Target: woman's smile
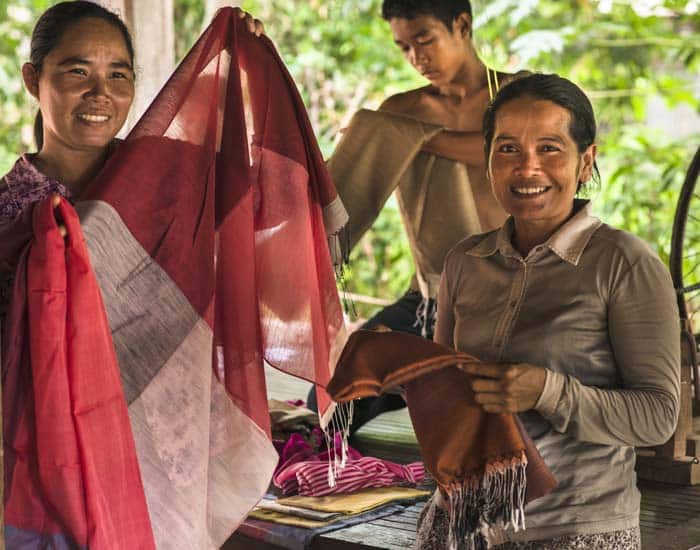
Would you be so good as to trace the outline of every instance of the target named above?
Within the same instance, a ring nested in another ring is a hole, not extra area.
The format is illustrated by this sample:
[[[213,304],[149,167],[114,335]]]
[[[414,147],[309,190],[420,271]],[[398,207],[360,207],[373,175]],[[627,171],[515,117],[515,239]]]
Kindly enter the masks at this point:
[[[112,118],[108,115],[84,113],[80,113],[75,116],[81,121],[89,123],[103,123],[108,121]]]
[[[551,188],[551,186],[511,186],[510,189],[511,193],[517,198],[522,199],[532,199],[537,198],[548,192]]]

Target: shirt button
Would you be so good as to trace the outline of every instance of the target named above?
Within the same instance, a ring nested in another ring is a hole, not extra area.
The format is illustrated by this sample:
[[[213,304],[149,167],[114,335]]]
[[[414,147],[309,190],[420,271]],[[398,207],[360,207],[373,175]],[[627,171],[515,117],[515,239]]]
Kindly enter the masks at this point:
[[[517,306],[517,302],[518,301],[514,300],[512,301],[511,301],[509,305],[510,305],[511,308],[515,308]]]

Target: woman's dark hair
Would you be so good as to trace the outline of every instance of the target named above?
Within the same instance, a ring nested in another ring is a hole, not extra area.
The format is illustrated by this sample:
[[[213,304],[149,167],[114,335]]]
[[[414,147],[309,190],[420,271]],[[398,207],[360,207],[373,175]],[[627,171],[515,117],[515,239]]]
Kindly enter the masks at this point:
[[[104,20],[114,26],[122,33],[132,66],[134,59],[134,52],[131,36],[125,24],[118,15],[91,1],[76,0],[58,3],[47,10],[41,15],[34,28],[31,39],[30,60],[38,74],[41,71],[45,58],[58,44],[69,27],[85,18],[95,18]],[[43,145],[43,120],[40,110],[35,118],[34,129],[34,136],[39,151]]]
[[[467,13],[471,18],[472,14],[472,8],[469,0],[384,0],[382,7],[382,16],[385,20],[389,21],[394,18],[398,18],[413,19],[418,16],[425,15],[433,16],[442,22],[450,32],[452,29],[452,24],[460,14]]]
[[[576,144],[580,153],[584,152],[589,146],[595,142],[596,134],[596,124],[593,108],[587,96],[578,86],[570,81],[555,74],[533,74],[515,80],[503,87],[485,111],[482,129],[485,141],[485,151],[486,159],[490,157],[491,145],[495,130],[495,123],[497,112],[508,102],[524,97],[550,101],[566,109],[571,114],[571,122],[569,128],[570,135]],[[600,176],[597,164],[593,165],[593,180],[599,182]],[[578,190],[583,186],[580,181]]]

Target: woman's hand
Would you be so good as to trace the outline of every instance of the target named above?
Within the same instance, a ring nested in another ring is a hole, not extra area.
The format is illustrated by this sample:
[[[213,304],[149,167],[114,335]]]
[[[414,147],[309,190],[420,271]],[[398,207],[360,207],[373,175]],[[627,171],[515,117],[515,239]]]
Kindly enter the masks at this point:
[[[543,368],[523,363],[512,364],[504,363],[473,363],[460,367],[466,372],[474,376],[470,385],[475,394],[475,399],[486,412],[499,414],[504,413],[514,413],[526,411],[532,409],[537,402],[543,390],[547,371]]]
[[[61,236],[65,238],[67,235],[67,230],[60,217],[59,213],[55,212],[56,219],[58,223],[58,229]],[[52,194],[52,202],[54,210],[56,210],[60,204],[62,199],[61,195],[57,193]]]
[[[251,14],[244,11],[239,7],[235,7],[234,10],[238,13],[238,17],[245,20],[246,27],[249,31],[257,36],[261,36],[264,32],[264,27],[263,23],[259,20],[254,18]]]

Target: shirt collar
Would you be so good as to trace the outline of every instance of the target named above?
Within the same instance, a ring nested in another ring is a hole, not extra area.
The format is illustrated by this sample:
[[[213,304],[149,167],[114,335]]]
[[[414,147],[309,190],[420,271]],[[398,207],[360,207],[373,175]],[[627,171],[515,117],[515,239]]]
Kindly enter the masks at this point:
[[[591,203],[587,200],[575,199],[574,204],[575,214],[568,220],[542,245],[531,251],[530,255],[544,248],[549,249],[565,261],[575,266],[577,265],[585,248],[590,240],[593,234],[602,224],[601,220],[591,215]],[[522,258],[520,254],[512,245],[513,225],[513,218],[509,217],[499,230],[490,233],[472,248],[465,253],[469,255],[479,257],[487,257],[499,252],[506,257]]]

